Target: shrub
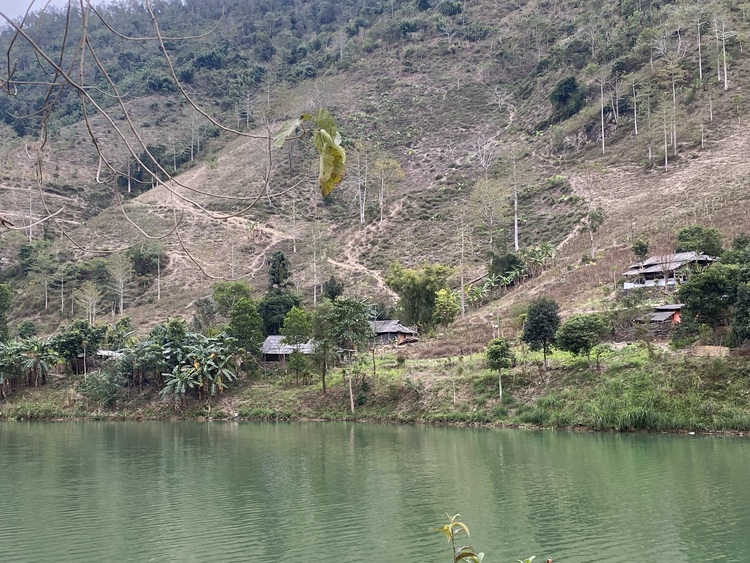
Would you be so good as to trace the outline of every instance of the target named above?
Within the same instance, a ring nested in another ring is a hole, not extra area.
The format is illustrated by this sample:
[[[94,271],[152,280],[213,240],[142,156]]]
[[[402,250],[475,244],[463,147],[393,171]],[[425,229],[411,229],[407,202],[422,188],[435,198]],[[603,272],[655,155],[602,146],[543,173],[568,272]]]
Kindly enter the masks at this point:
[[[122,386],[125,382],[121,375],[113,369],[89,373],[79,385],[79,392],[90,402],[102,408],[110,408],[115,404]]]
[[[453,0],[443,0],[436,6],[436,10],[441,14],[445,16],[453,16],[457,15],[462,12],[462,5],[459,1]]]

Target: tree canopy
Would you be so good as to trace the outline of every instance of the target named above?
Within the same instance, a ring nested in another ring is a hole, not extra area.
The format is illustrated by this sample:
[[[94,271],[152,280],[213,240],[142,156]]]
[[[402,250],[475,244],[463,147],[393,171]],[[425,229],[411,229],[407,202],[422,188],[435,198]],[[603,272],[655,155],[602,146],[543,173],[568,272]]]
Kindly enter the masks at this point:
[[[371,305],[360,299],[352,297],[338,299],[333,303],[326,319],[327,325],[327,333],[335,344],[343,349],[360,351],[366,347],[374,334],[369,321],[374,318],[374,311]]]
[[[283,325],[280,330],[280,334],[284,336],[284,342],[294,345],[304,344],[310,340],[313,329],[309,314],[301,308],[294,306],[285,316]]]
[[[268,260],[269,270],[268,274],[269,286],[270,289],[277,288],[285,288],[287,285],[291,276],[291,263],[284,253],[280,251],[275,251]]]
[[[279,289],[272,289],[266,293],[258,305],[258,310],[263,320],[263,329],[266,335],[277,335],[283,325],[285,317],[293,307],[299,307],[301,304],[301,299],[298,295]]]
[[[711,227],[706,227],[698,225],[694,225],[683,228],[677,234],[677,243],[676,252],[692,251],[716,257],[721,255],[723,251],[722,234],[718,229]]]
[[[592,314],[578,314],[572,316],[563,323],[557,331],[555,336],[556,346],[562,350],[568,351],[575,355],[586,355],[588,358],[593,347],[600,343],[606,332],[607,328],[606,324],[600,315]]]
[[[9,339],[8,320],[8,312],[12,303],[12,292],[8,284],[0,283],[0,342],[5,342]]]
[[[553,300],[547,297],[539,297],[530,303],[523,329],[522,341],[528,344],[532,350],[543,350],[545,364],[551,345],[555,343],[556,332],[560,324],[559,309],[559,305]]]
[[[238,345],[243,348],[249,353],[255,355],[259,354],[263,339],[263,322],[257,308],[256,304],[251,300],[247,298],[240,298],[234,305],[230,313],[230,320],[226,330],[227,335],[236,339]]]
[[[438,264],[432,265],[425,264],[421,269],[407,269],[398,264],[392,265],[386,278],[386,284],[400,296],[398,305],[403,320],[406,324],[427,327],[432,326],[434,321],[435,303],[437,292],[442,289],[447,289],[447,280],[453,271],[450,267]]]
[[[252,289],[249,283],[243,280],[237,281],[225,281],[217,282],[212,288],[212,296],[216,306],[216,311],[224,317],[228,317],[235,304],[241,299],[252,299]]]
[[[737,291],[740,280],[740,270],[737,265],[729,264],[715,264],[693,276],[678,289],[679,298],[684,305],[683,317],[692,317],[700,323],[709,325],[716,333],[716,328],[730,318],[731,309],[737,296]]]
[[[435,310],[433,314],[433,321],[438,324],[443,326],[444,330],[455,320],[460,310],[460,306],[459,299],[455,292],[448,289],[441,289],[436,292],[435,301]]]

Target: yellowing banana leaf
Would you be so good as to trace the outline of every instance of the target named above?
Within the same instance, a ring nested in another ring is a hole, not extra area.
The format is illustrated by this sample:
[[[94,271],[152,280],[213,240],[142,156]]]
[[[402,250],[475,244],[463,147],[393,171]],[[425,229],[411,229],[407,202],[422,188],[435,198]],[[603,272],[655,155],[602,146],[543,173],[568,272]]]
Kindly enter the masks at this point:
[[[300,125],[306,121],[313,121],[316,128],[313,134],[312,141],[320,156],[319,184],[323,198],[329,195],[335,186],[343,179],[345,171],[346,155],[345,151],[341,144],[342,138],[336,127],[335,119],[326,108],[319,108],[313,115],[307,114],[302,114],[298,118],[287,123],[283,130],[274,137],[273,145],[278,148],[282,148],[287,138],[294,134]]]
[[[321,129],[316,131],[313,137],[313,143],[320,154],[320,162],[319,183],[323,197],[329,195],[335,186],[343,179],[345,171],[346,155],[344,149],[333,140],[327,131]]]
[[[334,140],[338,134],[335,120],[328,110],[325,108],[318,108],[313,115],[312,119],[316,126],[319,128],[327,131]],[[339,140],[336,144],[340,143],[340,135]]]
[[[287,123],[283,129],[273,139],[273,144],[275,148],[282,148],[287,138],[291,136],[301,124],[312,119],[311,114],[301,114],[299,117]]]

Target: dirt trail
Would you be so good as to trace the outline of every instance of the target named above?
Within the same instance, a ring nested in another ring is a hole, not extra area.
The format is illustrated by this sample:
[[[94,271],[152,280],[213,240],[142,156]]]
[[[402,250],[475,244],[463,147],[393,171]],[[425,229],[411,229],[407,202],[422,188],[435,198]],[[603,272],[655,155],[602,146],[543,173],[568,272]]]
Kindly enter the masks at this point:
[[[380,291],[394,299],[398,298],[397,294],[387,286],[383,277],[377,270],[372,270],[366,267],[359,262],[356,257],[357,249],[362,247],[364,242],[370,237],[375,236],[380,236],[381,230],[387,231],[389,223],[398,214],[402,211],[406,197],[402,197],[393,204],[384,217],[382,225],[380,224],[379,219],[371,222],[362,229],[354,232],[352,236],[348,238],[342,250],[343,261],[338,261],[328,257],[327,261],[333,265],[349,271],[363,273],[375,280],[376,286]]]

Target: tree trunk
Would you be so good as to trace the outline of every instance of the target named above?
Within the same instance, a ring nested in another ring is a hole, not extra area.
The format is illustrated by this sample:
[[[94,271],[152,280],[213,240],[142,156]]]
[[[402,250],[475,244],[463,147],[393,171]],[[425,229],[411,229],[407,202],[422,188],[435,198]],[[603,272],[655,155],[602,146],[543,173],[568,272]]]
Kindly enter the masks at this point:
[[[667,114],[666,110],[662,109],[662,116],[664,124],[664,172],[669,172],[669,146],[667,143]]]
[[[604,83],[603,78],[600,83],[600,111],[601,133],[601,146],[602,154],[605,154],[605,136],[604,113],[604,93],[603,89]]]
[[[701,23],[703,22],[697,21],[697,40],[698,56],[699,78],[700,82],[704,81],[703,80],[702,62],[701,39]]]
[[[726,31],[722,27],[722,47],[723,67],[724,89],[725,91],[728,90],[728,76],[727,69],[726,46]]]
[[[672,131],[673,153],[676,158],[678,153],[677,142],[677,133],[676,110],[676,86],[674,76],[672,79],[673,111],[672,114]]]
[[[353,392],[352,376],[350,375],[348,379],[349,392],[350,398],[350,402],[351,414],[353,415],[355,412],[355,408]]]
[[[634,132],[637,137],[638,134],[637,111],[637,106],[636,87],[635,80],[632,84],[633,94],[633,105],[634,127]]]
[[[513,171],[513,189],[514,211],[514,251],[519,252],[519,240],[518,217],[518,200],[517,179],[516,162],[515,149],[514,145],[512,149]]]

